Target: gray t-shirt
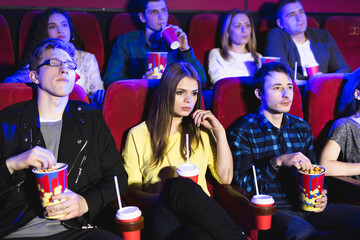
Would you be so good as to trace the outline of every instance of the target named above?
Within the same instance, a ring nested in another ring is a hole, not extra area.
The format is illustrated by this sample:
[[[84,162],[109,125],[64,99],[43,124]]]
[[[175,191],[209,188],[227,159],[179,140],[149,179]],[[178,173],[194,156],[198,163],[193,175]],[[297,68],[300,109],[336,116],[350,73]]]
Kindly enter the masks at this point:
[[[338,160],[343,162],[356,163],[360,163],[360,124],[356,121],[349,117],[341,118],[335,121],[330,131],[328,136],[329,140],[332,140],[339,144],[341,151]],[[352,176],[352,177],[360,181],[360,175]]]

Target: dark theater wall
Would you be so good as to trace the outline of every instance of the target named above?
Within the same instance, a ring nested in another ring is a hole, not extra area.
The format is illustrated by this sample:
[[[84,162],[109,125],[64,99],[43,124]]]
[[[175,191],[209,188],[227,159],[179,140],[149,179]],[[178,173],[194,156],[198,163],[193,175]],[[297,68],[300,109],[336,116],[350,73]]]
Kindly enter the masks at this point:
[[[263,7],[269,4],[277,2],[275,0],[167,0],[168,6],[169,9],[177,11],[194,11],[198,12],[205,11],[226,11],[234,7],[246,9],[246,8],[251,11],[259,11]],[[87,9],[92,8],[104,11],[108,10],[115,11],[125,11],[128,0],[75,0],[67,0],[57,1],[50,4],[48,0],[16,0],[12,1],[6,0],[0,0],[0,7],[7,7],[13,9],[17,7],[45,7],[54,6],[66,8],[82,8]],[[307,12],[322,13],[360,13],[360,0],[302,0],[304,7]]]

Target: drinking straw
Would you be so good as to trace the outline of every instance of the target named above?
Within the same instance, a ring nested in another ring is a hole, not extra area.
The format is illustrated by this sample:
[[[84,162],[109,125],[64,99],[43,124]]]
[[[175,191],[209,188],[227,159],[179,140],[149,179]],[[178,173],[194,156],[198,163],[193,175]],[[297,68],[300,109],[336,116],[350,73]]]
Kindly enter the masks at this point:
[[[187,133],[186,136],[186,147],[187,161],[187,165],[189,165],[189,137]]]
[[[256,191],[256,195],[259,195],[259,191],[258,187],[256,174],[255,165],[252,165],[253,172],[254,176],[254,180]]]
[[[294,74],[294,81],[298,80],[297,79],[297,61],[295,61]]]
[[[122,207],[120,195],[120,193],[119,189],[117,176],[114,176],[115,187],[116,189],[117,196],[119,208],[120,210]]]

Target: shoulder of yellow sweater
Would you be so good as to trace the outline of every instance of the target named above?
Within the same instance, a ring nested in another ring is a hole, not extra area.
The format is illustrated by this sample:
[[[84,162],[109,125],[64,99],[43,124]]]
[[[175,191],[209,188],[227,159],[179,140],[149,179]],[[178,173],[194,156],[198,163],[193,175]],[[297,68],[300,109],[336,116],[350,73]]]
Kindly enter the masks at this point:
[[[147,126],[145,121],[143,121],[143,122],[137,125],[130,129],[129,134],[136,135],[147,135],[149,134]]]

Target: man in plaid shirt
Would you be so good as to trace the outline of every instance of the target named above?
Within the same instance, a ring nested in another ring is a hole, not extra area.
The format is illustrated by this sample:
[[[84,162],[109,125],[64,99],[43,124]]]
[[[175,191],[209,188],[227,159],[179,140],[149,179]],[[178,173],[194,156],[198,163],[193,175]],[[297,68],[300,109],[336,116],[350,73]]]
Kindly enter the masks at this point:
[[[313,137],[309,126],[303,119],[286,113],[290,110],[293,97],[293,86],[289,69],[280,63],[270,63],[264,65],[254,76],[255,95],[261,102],[259,110],[240,119],[229,133],[229,140],[235,164],[234,180],[243,188],[255,195],[254,179],[251,166],[255,164],[260,193],[273,196],[277,205],[277,212],[273,217],[271,230],[260,233],[275,239],[318,239],[318,230],[329,229],[345,230],[354,236],[360,236],[360,207],[348,205],[332,204],[327,205],[327,190],[322,190],[320,198],[316,200],[316,207],[320,209],[315,212],[303,212],[300,208],[298,185],[296,175],[297,169],[310,170],[316,162],[316,158],[313,146]]]

